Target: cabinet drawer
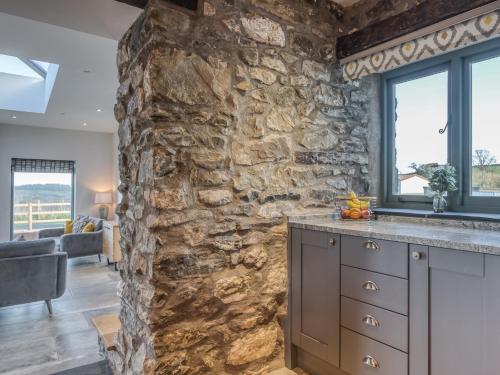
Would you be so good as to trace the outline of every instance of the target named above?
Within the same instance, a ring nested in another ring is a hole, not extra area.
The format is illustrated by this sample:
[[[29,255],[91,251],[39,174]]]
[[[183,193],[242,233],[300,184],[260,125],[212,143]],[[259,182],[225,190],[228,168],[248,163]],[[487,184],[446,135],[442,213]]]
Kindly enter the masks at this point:
[[[341,266],[341,294],[359,301],[367,303],[405,315],[408,315],[408,281],[404,279],[363,270],[346,266]]]
[[[341,325],[352,330],[398,349],[404,352],[408,351],[408,318],[402,315],[370,305],[350,299],[342,296],[341,303]]]
[[[341,236],[341,264],[400,277],[404,278],[408,278],[408,244],[399,242],[380,240],[375,240],[361,237],[347,236]]]
[[[351,375],[371,375],[375,374],[386,375],[404,375],[408,374],[408,356],[404,353],[344,328],[341,329],[341,369]]]

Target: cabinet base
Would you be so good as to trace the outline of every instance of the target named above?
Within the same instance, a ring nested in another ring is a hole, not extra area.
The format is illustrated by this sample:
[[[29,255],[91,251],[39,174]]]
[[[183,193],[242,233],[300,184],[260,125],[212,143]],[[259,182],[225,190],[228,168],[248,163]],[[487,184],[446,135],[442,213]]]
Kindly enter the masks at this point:
[[[295,360],[297,366],[306,372],[310,375],[349,375],[337,368],[322,360],[303,350],[297,347],[295,352],[296,356]]]

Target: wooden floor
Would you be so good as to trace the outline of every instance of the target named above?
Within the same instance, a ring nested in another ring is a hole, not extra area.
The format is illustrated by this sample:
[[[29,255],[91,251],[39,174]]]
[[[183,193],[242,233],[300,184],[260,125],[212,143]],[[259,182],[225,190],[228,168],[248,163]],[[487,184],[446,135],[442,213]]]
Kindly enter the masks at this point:
[[[69,260],[67,287],[65,294],[60,298],[53,301],[54,316],[49,319],[44,302],[0,308],[0,374],[9,375],[48,375],[102,361],[97,342],[97,333],[90,320],[95,316],[119,312],[119,299],[115,293],[120,274],[114,271],[113,266],[107,266],[105,261],[99,263],[96,255],[91,257]]]
[[[293,370],[293,371],[286,368],[282,368],[282,369],[277,370],[270,373],[267,375],[308,375],[307,373],[302,370],[298,368]]]

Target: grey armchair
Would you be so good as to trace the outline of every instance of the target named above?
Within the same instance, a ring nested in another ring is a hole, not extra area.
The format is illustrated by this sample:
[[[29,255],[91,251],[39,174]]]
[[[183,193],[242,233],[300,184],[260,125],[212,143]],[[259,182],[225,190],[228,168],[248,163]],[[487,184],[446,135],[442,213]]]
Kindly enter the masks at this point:
[[[94,223],[95,231],[87,233],[76,233],[64,234],[64,228],[58,228],[44,229],[39,232],[39,239],[49,238],[54,239],[59,245],[59,250],[68,254],[68,258],[73,258],[94,255],[98,255],[100,262],[103,249],[103,220],[98,218],[89,218]]]
[[[64,294],[66,287],[67,253],[55,252],[55,242],[52,238],[33,241],[15,241],[0,243],[0,307],[40,301],[45,301],[50,315],[52,315],[52,307],[51,300],[59,297]]]

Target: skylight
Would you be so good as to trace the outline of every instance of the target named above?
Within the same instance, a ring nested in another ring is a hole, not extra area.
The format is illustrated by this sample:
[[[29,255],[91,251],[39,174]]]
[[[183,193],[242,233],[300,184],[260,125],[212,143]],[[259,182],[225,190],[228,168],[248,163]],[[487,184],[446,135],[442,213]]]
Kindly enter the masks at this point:
[[[47,72],[50,65],[49,63],[41,61],[35,60],[29,60],[34,63],[44,70],[46,72]]]
[[[44,72],[46,73],[50,64],[49,63],[26,59],[26,60],[17,57],[6,55],[0,54],[0,73],[2,73],[26,77],[32,78],[43,79],[45,78],[45,75],[40,73]]]
[[[18,111],[40,113],[45,113],[52,91],[58,71],[60,65],[37,60],[18,57],[0,54],[0,110]]]

